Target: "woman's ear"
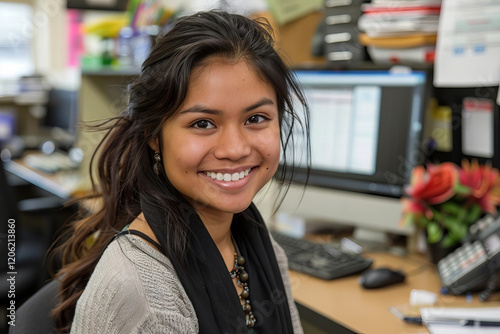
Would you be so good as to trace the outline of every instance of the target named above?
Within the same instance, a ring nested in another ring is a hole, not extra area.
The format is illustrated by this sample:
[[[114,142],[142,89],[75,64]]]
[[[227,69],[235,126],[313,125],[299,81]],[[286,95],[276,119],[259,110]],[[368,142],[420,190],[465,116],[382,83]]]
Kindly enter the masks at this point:
[[[149,144],[150,148],[155,152],[159,152],[159,147],[158,138],[156,138],[151,140],[150,140],[148,144]]]

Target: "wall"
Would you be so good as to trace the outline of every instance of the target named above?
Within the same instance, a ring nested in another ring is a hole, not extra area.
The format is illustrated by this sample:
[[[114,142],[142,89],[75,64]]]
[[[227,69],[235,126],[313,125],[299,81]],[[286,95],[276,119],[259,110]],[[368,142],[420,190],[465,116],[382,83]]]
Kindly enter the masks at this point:
[[[315,57],[311,55],[311,41],[319,23],[323,18],[323,11],[317,11],[281,26],[276,23],[272,16],[268,13],[261,13],[254,15],[264,17],[269,20],[275,33],[275,37],[278,42],[280,48],[283,52],[281,53],[288,62],[290,66],[298,66],[319,64],[323,64],[325,61],[325,57]]]
[[[32,38],[33,59],[36,73],[45,75],[51,84],[68,89],[78,89],[80,80],[79,77],[79,70],[76,68],[71,68],[67,66],[67,57],[68,43],[67,39],[66,10],[66,0],[0,0],[0,2],[9,2],[30,4],[33,8],[33,17],[31,21],[25,23],[25,26],[22,31],[22,36],[16,36],[19,38]]]

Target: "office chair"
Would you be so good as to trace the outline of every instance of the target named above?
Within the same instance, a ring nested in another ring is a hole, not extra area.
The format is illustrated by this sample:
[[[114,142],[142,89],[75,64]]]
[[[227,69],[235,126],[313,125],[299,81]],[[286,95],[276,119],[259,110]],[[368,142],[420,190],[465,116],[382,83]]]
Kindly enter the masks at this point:
[[[34,334],[57,334],[54,321],[50,315],[51,310],[58,304],[59,282],[54,280],[47,284],[26,301],[16,312],[16,325],[10,327],[9,334],[23,334],[27,333]]]
[[[44,285],[48,278],[45,259],[46,253],[54,239],[55,232],[59,227],[74,211],[74,207],[63,207],[66,200],[55,196],[47,196],[23,199],[21,195],[34,195],[28,191],[32,186],[21,185],[18,189],[9,182],[4,167],[4,162],[0,160],[0,271],[0,306],[1,310],[0,331],[6,328],[7,319],[4,313],[12,298],[9,298],[10,282],[6,280],[12,275],[8,272],[15,272],[15,301],[16,309],[25,300]],[[15,220],[15,266],[13,271],[8,265],[8,252],[7,245],[9,229],[8,220]],[[51,266],[56,269],[57,263]]]

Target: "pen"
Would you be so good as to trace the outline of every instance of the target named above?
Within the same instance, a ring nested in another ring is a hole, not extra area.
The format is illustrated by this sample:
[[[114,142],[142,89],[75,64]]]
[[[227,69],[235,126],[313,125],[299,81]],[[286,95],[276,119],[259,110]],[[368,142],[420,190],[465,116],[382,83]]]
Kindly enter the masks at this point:
[[[420,317],[412,317],[406,316],[402,318],[404,319],[403,320],[408,323],[418,325],[422,325],[422,318]]]
[[[476,320],[463,320],[459,321],[459,323],[460,326],[470,326],[489,327],[500,327],[500,321],[494,321]]]

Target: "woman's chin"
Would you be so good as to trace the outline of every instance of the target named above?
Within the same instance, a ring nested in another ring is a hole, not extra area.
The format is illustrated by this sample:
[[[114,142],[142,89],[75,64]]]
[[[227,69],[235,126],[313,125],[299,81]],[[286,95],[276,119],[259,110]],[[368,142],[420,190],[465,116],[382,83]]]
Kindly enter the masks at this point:
[[[239,213],[247,209],[250,205],[252,201],[251,200],[237,201],[226,201],[222,203],[221,201],[206,203],[194,202],[194,206],[197,211],[201,210],[202,211],[208,211],[234,214]]]

